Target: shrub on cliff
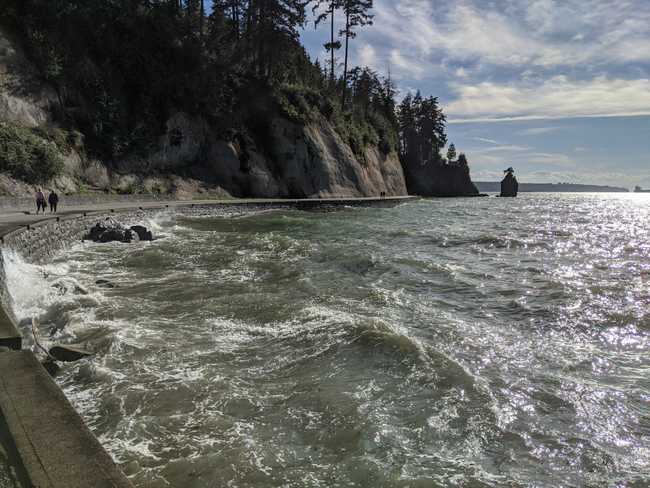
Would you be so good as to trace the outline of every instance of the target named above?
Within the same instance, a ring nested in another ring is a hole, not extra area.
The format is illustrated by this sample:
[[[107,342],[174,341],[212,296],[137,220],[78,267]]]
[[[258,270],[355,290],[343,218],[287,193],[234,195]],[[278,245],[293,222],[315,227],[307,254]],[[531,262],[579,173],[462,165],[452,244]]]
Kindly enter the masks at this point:
[[[7,172],[14,177],[34,184],[43,183],[58,175],[63,170],[63,162],[56,144],[48,141],[38,136],[30,129],[7,123],[0,123],[0,171]]]

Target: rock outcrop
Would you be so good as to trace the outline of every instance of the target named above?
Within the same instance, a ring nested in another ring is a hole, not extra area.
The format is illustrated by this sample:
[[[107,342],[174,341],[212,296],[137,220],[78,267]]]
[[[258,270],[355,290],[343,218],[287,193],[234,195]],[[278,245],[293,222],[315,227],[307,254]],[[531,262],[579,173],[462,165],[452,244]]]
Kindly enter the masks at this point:
[[[119,242],[126,243],[130,243],[136,238],[141,241],[149,241],[153,240],[152,233],[143,226],[139,225],[127,228],[108,218],[105,223],[96,223],[83,238],[84,241],[88,240],[99,243]]]
[[[518,183],[513,173],[508,171],[505,177],[501,183],[501,197],[517,197],[518,193]]]
[[[180,155],[184,160],[198,162],[193,167],[195,178],[209,182],[235,197],[301,198],[378,196],[382,193],[392,196],[407,195],[406,183],[397,153],[384,154],[376,146],[367,146],[362,155],[356,155],[335,130],[327,119],[321,116],[304,125],[277,115],[271,116],[257,131],[256,137],[246,134],[237,134],[229,140],[216,138],[206,129],[204,124],[185,115],[176,114],[168,122],[168,137],[146,166],[161,169],[171,167]],[[174,142],[181,144],[175,152],[171,147]]]
[[[135,225],[137,226],[131,226],[130,229],[132,231],[137,235],[140,241],[151,241],[153,240],[153,236],[151,231],[149,231],[146,227],[139,225]]]
[[[409,194],[419,195],[425,197],[446,197],[469,196],[479,196],[479,191],[471,180],[469,167],[467,164],[455,163],[448,164],[433,162],[422,164],[418,162],[408,162],[404,164],[404,170]]]

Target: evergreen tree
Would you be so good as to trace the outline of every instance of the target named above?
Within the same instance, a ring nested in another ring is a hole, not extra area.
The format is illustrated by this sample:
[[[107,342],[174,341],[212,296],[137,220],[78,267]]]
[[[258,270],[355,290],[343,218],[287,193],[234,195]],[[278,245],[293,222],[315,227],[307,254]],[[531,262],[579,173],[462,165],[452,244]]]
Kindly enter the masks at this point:
[[[314,12],[318,11],[323,5],[327,7],[326,11],[319,14],[315,20],[315,28],[329,17],[330,19],[330,40],[323,45],[330,55],[330,80],[331,84],[334,84],[335,78],[335,52],[340,49],[341,49],[342,45],[340,41],[335,39],[335,16],[336,10],[340,9],[343,4],[343,0],[318,0],[313,8]]]
[[[342,83],[343,87],[342,94],[342,108],[345,110],[348,85],[348,71],[349,49],[349,41],[357,36],[355,28],[367,25],[372,25],[374,16],[369,13],[373,6],[373,0],[343,0],[343,9],[345,16],[345,27],[339,34],[345,36],[344,70]]]
[[[457,154],[455,145],[452,142],[449,147],[447,153],[447,162],[452,163],[456,160]]]
[[[447,143],[446,129],[446,118],[438,104],[438,99],[434,97],[423,99],[419,91],[413,96],[407,95],[400,105],[397,113],[401,156],[403,160],[413,164],[441,163],[440,151]]]

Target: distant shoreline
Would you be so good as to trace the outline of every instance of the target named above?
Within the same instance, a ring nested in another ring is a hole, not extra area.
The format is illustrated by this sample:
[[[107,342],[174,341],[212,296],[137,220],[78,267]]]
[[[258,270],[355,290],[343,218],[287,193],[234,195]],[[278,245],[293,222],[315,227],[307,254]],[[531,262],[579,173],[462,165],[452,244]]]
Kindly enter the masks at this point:
[[[629,190],[626,188],[611,186],[596,185],[576,184],[567,184],[563,183],[559,184],[543,183],[523,183],[519,182],[519,192],[546,192],[567,193],[582,192],[586,193],[591,192],[609,193],[613,192],[618,193],[629,193]],[[484,192],[491,193],[500,191],[500,182],[474,182],[480,192]]]

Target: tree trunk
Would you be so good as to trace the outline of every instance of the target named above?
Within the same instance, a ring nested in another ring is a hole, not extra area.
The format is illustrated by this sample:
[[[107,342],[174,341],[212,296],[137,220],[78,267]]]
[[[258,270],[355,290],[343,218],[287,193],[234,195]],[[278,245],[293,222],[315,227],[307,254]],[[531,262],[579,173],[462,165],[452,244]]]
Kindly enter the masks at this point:
[[[204,25],[205,11],[204,0],[200,0],[200,11],[199,16],[200,14],[199,25],[200,35],[201,39],[203,39],[204,33]]]
[[[342,104],[342,110],[345,110],[347,91],[347,81],[348,59],[349,35],[350,31],[349,16],[349,11],[346,11],[346,27],[345,34],[346,32],[345,43],[345,53],[344,70],[343,81]]]
[[[334,43],[334,25],[335,9],[334,0],[331,3],[331,41],[330,45],[331,53],[331,65],[330,78],[332,86],[334,86],[335,80],[335,66]]]
[[[235,33],[235,37],[238,41],[239,40],[240,34],[240,15],[239,8],[237,0],[234,0],[232,6],[232,18],[234,26]]]

